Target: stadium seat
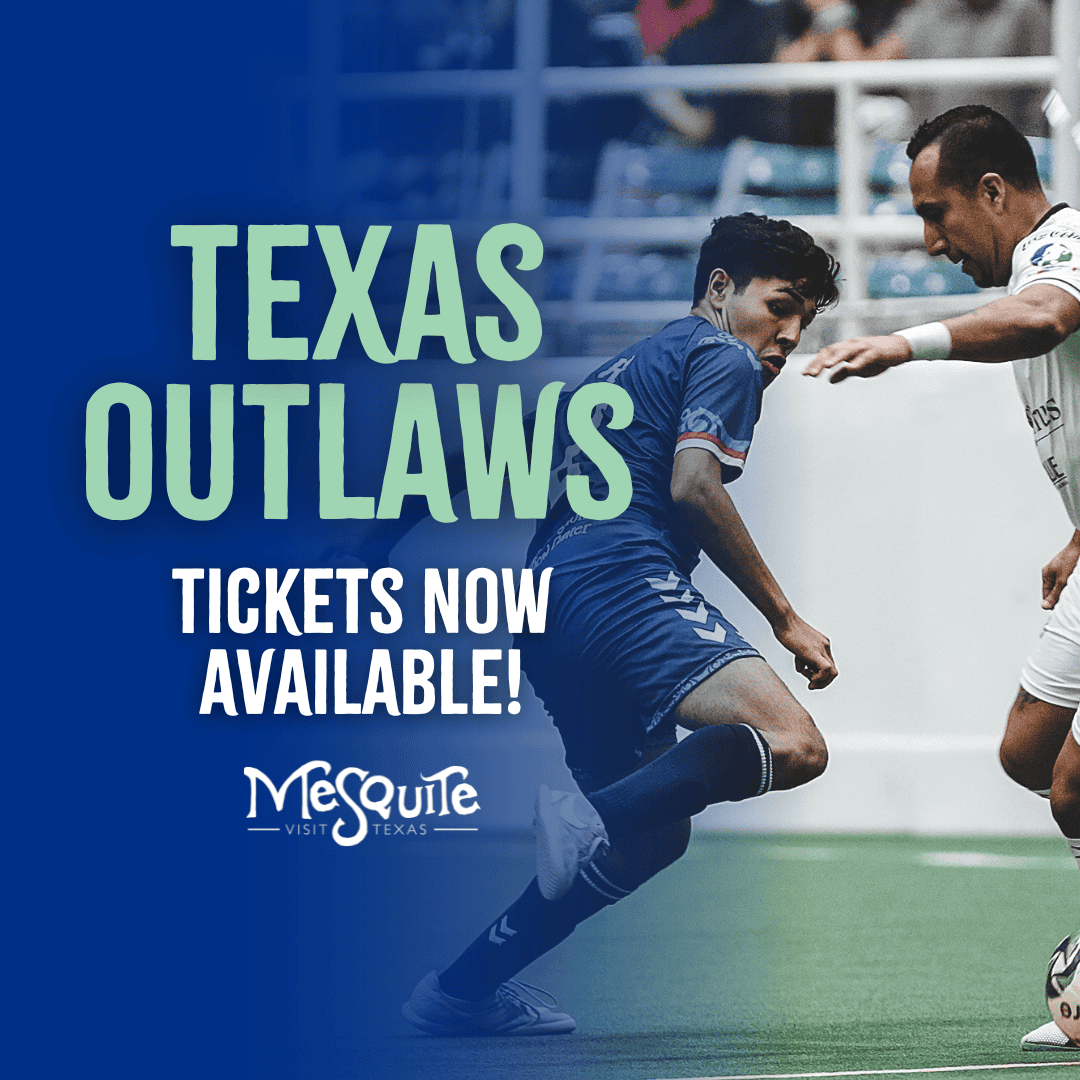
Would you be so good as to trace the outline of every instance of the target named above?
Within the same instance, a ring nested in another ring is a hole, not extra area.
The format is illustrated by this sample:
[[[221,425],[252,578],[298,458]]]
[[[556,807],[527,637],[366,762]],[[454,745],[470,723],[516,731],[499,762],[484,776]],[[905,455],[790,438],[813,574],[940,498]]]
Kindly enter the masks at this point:
[[[829,148],[812,148],[763,143],[740,138],[730,146],[722,177],[719,204],[720,212],[727,214],[748,211],[773,215],[834,214],[837,208],[836,197],[837,166],[835,149]]]
[[[744,189],[766,193],[825,193],[835,191],[837,178],[836,152],[831,148],[800,147],[741,140],[732,145],[732,153],[729,158],[733,168],[741,171]]]
[[[545,255],[542,266],[543,276],[543,299],[551,301],[565,301],[571,298],[576,274],[580,260],[578,256],[561,252],[553,252]]]
[[[869,173],[869,179],[872,190],[879,192],[891,192],[894,188],[906,189],[911,163],[906,154],[906,142],[884,142],[877,145],[873,152]]]
[[[612,142],[605,147],[598,171],[592,215],[626,217],[657,216],[666,217],[704,215],[712,211],[726,154],[724,150],[689,150],[679,147],[644,147]]]
[[[371,220],[451,220],[460,218],[501,219],[507,217],[509,201],[510,152],[508,145],[499,143],[482,153],[454,149],[435,154],[415,154],[392,156],[376,151],[356,155],[346,161],[344,168],[345,208],[354,217]]]
[[[773,196],[754,194],[742,194],[734,197],[725,207],[725,212],[735,214],[747,212],[782,218],[803,215],[834,215],[837,211],[837,201],[835,196],[793,195],[781,195]]]
[[[673,146],[649,147],[612,142],[603,149],[589,212],[594,218],[702,216],[749,212],[785,217],[836,215],[838,158],[834,149],[797,147],[742,139],[721,150],[690,150]],[[553,254],[546,262],[544,295],[550,300],[603,301],[672,300],[685,298],[692,290],[695,256],[664,249],[633,248],[630,235],[625,242],[586,241],[579,253]],[[871,298],[933,297],[976,293],[978,287],[957,267],[944,260],[930,260],[922,251],[871,257],[866,291]],[[910,167],[905,142],[888,141],[870,147],[867,179],[870,190],[870,215],[913,215],[908,182]],[[1048,177],[1051,154],[1049,139],[1031,139],[1042,177]]]
[[[878,145],[873,154],[869,177],[872,190],[876,192],[890,192],[898,189],[906,193],[911,163],[906,154],[906,142],[886,142]],[[1044,183],[1049,183],[1051,177],[1052,155],[1051,139],[1028,136],[1028,140],[1035,154],[1040,177]]]
[[[977,293],[979,289],[960,268],[944,259],[931,259],[924,254],[913,252],[900,256],[879,257],[872,262],[869,268],[867,294],[872,298],[928,297]]]
[[[603,257],[596,298],[600,300],[688,300],[692,294],[695,268],[694,258],[676,257],[651,252],[646,254],[610,253]]]
[[[870,202],[870,214],[875,215],[914,215],[914,211],[909,193],[905,192],[886,195],[878,193],[871,193]]]

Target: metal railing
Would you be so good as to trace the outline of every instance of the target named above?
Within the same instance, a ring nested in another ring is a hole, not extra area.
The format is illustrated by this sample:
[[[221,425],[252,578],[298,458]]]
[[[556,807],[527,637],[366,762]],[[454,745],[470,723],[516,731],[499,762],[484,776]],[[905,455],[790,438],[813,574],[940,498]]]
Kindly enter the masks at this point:
[[[697,217],[639,219],[584,217],[544,218],[545,128],[548,102],[612,94],[640,94],[660,88],[735,93],[831,90],[836,94],[836,139],[838,162],[838,214],[791,218],[817,238],[834,243],[847,280],[845,309],[858,310],[866,299],[866,245],[917,245],[922,235],[918,218],[869,216],[867,138],[858,121],[859,101],[866,90],[961,84],[986,87],[1054,87],[1072,118],[1080,116],[1080,0],[1055,0],[1053,10],[1055,55],[1043,57],[945,60],[920,60],[709,66],[642,66],[622,68],[547,68],[548,0],[516,0],[515,69],[351,74],[334,72],[337,0],[314,0],[308,83],[311,189],[329,193],[343,164],[334,151],[340,103],[351,100],[511,98],[510,217],[537,227],[548,245],[569,246],[585,242],[694,244],[707,233],[710,221]],[[1080,190],[1080,168],[1070,120],[1053,128],[1053,185],[1056,198],[1076,199]]]

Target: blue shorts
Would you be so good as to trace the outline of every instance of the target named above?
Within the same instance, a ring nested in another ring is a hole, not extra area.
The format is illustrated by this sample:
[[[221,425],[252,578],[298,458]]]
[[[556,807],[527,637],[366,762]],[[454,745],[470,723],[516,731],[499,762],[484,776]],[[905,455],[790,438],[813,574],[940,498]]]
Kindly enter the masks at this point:
[[[546,632],[517,635],[523,668],[559,731],[566,751],[566,762],[585,793],[605,786],[639,768],[646,749],[675,744],[676,707],[693,688],[734,659],[759,656],[729,621],[668,563],[651,565],[636,562],[582,571],[582,566],[556,567],[551,577]]]

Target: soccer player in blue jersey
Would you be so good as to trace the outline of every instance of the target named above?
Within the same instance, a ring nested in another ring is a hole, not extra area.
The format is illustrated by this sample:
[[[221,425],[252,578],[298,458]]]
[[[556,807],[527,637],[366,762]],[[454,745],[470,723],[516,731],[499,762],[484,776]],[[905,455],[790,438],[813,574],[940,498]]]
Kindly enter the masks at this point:
[[[701,248],[692,312],[598,368],[586,381],[618,383],[634,401],[633,421],[620,430],[602,425],[604,437],[622,456],[634,480],[629,508],[614,520],[590,521],[575,515],[562,492],[537,530],[528,557],[534,570],[551,569],[546,633],[518,636],[523,667],[562,735],[569,767],[583,794],[541,790],[537,805],[537,876],[513,904],[493,920],[450,967],[421,981],[402,1011],[411,1024],[433,1034],[525,1035],[573,1031],[575,1021],[512,977],[565,938],[579,923],[626,896],[686,852],[692,816],[715,802],[740,800],[807,783],[826,768],[826,746],[812,719],[738,630],[692,585],[691,574],[703,550],[764,615],[812,689],[825,688],[837,675],[828,640],[796,614],[757,550],[725,488],[742,474],[766,386],[776,378],[816,312],[837,300],[837,264],[807,233],[785,222],[746,214],[717,220]],[[563,396],[552,463],[557,485],[573,474],[587,474],[595,499],[604,497],[604,476],[567,436]],[[677,724],[692,733],[677,743]]]

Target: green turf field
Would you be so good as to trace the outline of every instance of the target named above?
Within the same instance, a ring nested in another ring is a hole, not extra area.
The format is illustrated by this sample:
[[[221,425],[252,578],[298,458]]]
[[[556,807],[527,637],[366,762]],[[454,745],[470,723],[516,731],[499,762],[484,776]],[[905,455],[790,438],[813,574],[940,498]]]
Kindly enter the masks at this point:
[[[435,1039],[412,1032],[396,1013],[413,982],[432,967],[441,967],[515,894],[531,873],[531,843],[526,837],[469,839],[452,855],[444,843],[409,861],[429,884],[445,859],[477,861],[472,885],[420,890],[396,913],[414,927],[391,978],[392,994],[364,994],[365,1029],[356,1024],[356,988],[347,975],[334,1004],[339,1035],[333,1066],[320,1074],[407,1079],[443,1076],[546,1080],[550,1078],[668,1078],[791,1074],[1043,1063],[1044,1067],[984,1071],[1048,1080],[1069,1070],[1044,1063],[1080,1061],[1067,1055],[1022,1055],[1018,1038],[1049,1017],[1041,994],[1046,962],[1059,939],[1075,929],[1078,873],[1062,841],[839,836],[737,837],[698,833],[687,856],[629,899],[580,927],[572,937],[522,976],[554,992],[580,1025],[574,1036],[495,1040]]]

